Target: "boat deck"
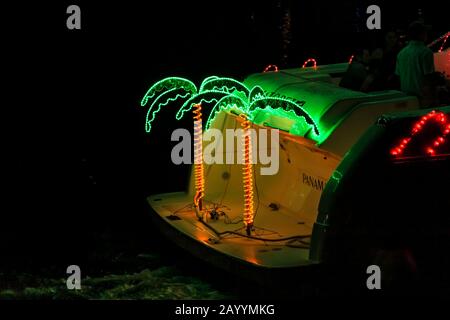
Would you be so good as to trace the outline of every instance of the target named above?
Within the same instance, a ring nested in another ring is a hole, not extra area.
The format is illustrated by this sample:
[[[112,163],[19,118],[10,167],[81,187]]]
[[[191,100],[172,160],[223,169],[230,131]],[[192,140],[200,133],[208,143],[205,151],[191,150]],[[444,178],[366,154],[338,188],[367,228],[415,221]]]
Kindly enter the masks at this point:
[[[216,205],[216,211],[220,213],[219,220],[209,219],[206,224],[198,219],[192,205],[192,197],[186,193],[181,192],[149,196],[148,201],[153,210],[163,219],[162,228],[174,229],[197,242],[199,246],[206,246],[228,257],[257,266],[268,268],[291,268],[311,264],[308,258],[309,254],[309,243],[312,230],[311,221],[300,221],[294,215],[284,212],[282,208],[272,208],[266,205],[255,206],[257,209],[252,236],[263,240],[245,237],[246,233],[241,218],[242,203],[238,201],[234,203],[227,203],[221,206]],[[214,208],[213,204],[205,200],[205,208],[210,209]]]

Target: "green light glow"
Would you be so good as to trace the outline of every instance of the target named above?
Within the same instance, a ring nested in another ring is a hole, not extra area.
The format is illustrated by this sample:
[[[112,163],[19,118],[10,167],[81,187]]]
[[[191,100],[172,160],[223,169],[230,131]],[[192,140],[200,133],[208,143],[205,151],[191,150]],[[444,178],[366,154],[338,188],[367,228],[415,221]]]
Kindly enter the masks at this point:
[[[314,128],[315,135],[319,136],[320,133],[316,124],[310,115],[301,107],[297,104],[292,101],[285,98],[275,97],[264,97],[266,98],[254,100],[249,107],[249,111],[251,112],[257,108],[261,110],[271,107],[267,110],[271,110],[272,113],[275,108],[278,112],[282,111],[282,114],[286,114],[288,117],[290,112],[295,118],[302,118],[309,124]]]
[[[234,79],[230,78],[221,78],[212,76],[206,79],[202,84],[199,91],[202,92],[209,90],[214,90],[225,91],[229,93],[233,92],[235,90],[243,92],[246,95],[248,95],[250,91],[244,84]]]
[[[309,123],[307,121],[305,117],[299,117],[293,110],[287,111],[280,108],[273,109],[270,105],[262,109],[258,107],[253,110],[251,114],[254,122],[264,123],[268,116],[275,117],[275,119],[272,119],[272,126],[277,127],[276,123],[282,120],[285,123],[290,123],[289,128],[289,133],[301,136],[305,136],[309,134],[314,131],[314,127]]]
[[[178,111],[176,115],[176,119],[179,120],[182,118],[185,112],[190,111],[193,105],[196,104],[203,102],[209,103],[215,101],[213,102],[217,102],[220,98],[229,94],[226,92],[221,91],[217,90],[207,90],[209,91],[205,91],[193,96],[186,101]]]
[[[240,97],[238,96],[229,95],[222,98],[215,104],[210,113],[207,121],[205,126],[205,130],[209,129],[211,124],[214,120],[217,114],[221,111],[227,111],[234,108],[243,112],[247,109],[247,102]]]
[[[198,91],[202,91],[206,83],[210,81],[211,80],[219,78],[220,77],[216,76],[212,75],[214,76],[209,76],[205,78],[202,82],[201,87],[200,85],[200,90]]]
[[[253,87],[249,95],[249,99],[248,99],[250,103],[257,99],[261,99],[265,97],[265,95],[264,91],[259,85]]]
[[[168,77],[157,82],[149,88],[141,101],[141,106],[145,106],[148,102],[150,100],[159,92],[165,91],[169,89],[176,88],[182,88],[186,91],[195,94],[197,91],[196,87],[194,83],[186,79],[178,77]]]
[[[186,112],[190,111],[194,105],[200,103],[206,106],[214,104],[209,113],[205,128],[208,129],[220,111],[234,110],[248,115],[249,120],[253,121],[258,118],[267,120],[270,126],[271,116],[277,117],[274,121],[285,119],[289,120],[292,125],[289,129],[290,133],[303,136],[307,135],[317,141],[320,134],[319,130],[313,119],[302,107],[305,102],[283,96],[278,96],[272,92],[269,96],[260,86],[255,86],[250,89],[242,83],[231,78],[211,76],[204,79],[198,91],[193,82],[186,79],[177,77],[169,77],[155,83],[146,93],[141,101],[141,107],[151,102],[146,118],[146,131],[150,132],[157,113],[165,106],[178,100],[185,101],[176,113],[176,119],[180,120]]]
[[[189,91],[183,95],[179,94],[176,94],[175,97],[171,97],[174,92],[180,91],[180,88],[174,88],[169,90],[168,90],[163,93],[156,98],[148,110],[146,117],[146,132],[150,132],[151,128],[151,124],[155,119],[156,115],[160,110],[162,106],[165,106],[171,102],[173,102],[180,98],[184,99],[190,95]],[[153,110],[155,106],[157,106],[156,110]],[[149,118],[151,112],[151,119],[149,119]]]

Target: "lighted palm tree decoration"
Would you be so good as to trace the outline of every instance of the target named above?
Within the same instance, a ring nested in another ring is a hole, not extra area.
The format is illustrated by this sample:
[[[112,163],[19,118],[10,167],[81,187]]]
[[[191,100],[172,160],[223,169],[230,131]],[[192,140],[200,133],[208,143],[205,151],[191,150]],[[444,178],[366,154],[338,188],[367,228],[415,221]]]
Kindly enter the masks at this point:
[[[302,107],[303,103],[287,98],[267,95],[261,87],[255,86],[251,90],[242,83],[234,79],[214,76],[204,79],[199,89],[189,80],[177,77],[166,78],[155,83],[147,92],[141,101],[141,107],[150,104],[146,117],[146,131],[150,132],[157,113],[161,110],[162,107],[179,100],[184,101],[176,115],[176,119],[180,120],[185,113],[192,110],[194,122],[194,168],[196,192],[194,198],[194,204],[200,213],[198,218],[203,219],[202,215],[204,192],[204,179],[202,141],[203,124],[202,113],[203,106],[212,105],[205,128],[209,128],[215,117],[220,111],[234,109],[241,113],[239,118],[243,131],[244,158],[243,169],[243,178],[245,205],[244,214],[244,224],[249,235],[253,224],[253,178],[250,127],[253,116],[262,110],[270,112],[282,112],[283,116],[300,121],[305,128],[303,134],[311,131],[313,136],[319,136],[319,131],[314,121]]]
[[[230,78],[221,78],[214,76],[205,79],[202,83],[199,89],[190,81],[184,78],[172,77],[164,79],[154,84],[146,93],[141,102],[141,107],[151,103],[146,116],[146,131],[151,132],[152,123],[155,119],[156,115],[162,107],[177,100],[185,100],[175,117],[180,120],[186,112],[192,110],[194,122],[194,171],[196,192],[194,198],[194,204],[201,214],[203,208],[204,188],[203,154],[202,149],[202,104],[206,104],[217,103],[222,98],[226,96],[239,93],[245,95],[249,93],[248,88],[240,82]]]

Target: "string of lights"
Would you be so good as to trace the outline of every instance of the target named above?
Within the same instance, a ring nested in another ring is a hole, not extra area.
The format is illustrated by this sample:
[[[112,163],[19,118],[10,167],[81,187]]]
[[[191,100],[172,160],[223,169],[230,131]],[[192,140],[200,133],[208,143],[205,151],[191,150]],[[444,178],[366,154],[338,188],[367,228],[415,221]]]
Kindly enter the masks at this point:
[[[302,108],[303,102],[296,102],[285,97],[273,96],[267,96],[262,87],[256,86],[251,89],[235,79],[212,76],[205,79],[198,90],[192,82],[184,78],[174,77],[165,78],[151,86],[141,101],[141,107],[151,103],[146,116],[146,131],[151,132],[152,124],[161,108],[181,99],[185,101],[177,111],[176,119],[180,120],[186,112],[192,110],[194,125],[194,159],[195,193],[193,201],[199,213],[203,212],[203,200],[205,196],[205,187],[202,140],[203,140],[202,106],[215,103],[210,112],[206,125],[207,130],[220,110],[229,110],[233,109],[240,113],[241,125],[243,129],[244,160],[243,171],[243,184],[245,201],[243,219],[247,234],[250,235],[253,225],[254,218],[253,187],[252,145],[250,133],[251,121],[254,115],[262,110],[266,112],[281,113],[285,116],[303,122],[297,127],[301,129],[296,134],[305,134],[311,131],[314,135],[319,136],[318,128],[312,117]],[[202,220],[206,216],[200,213],[198,218]]]
[[[195,184],[196,192],[194,198],[194,205],[198,207],[200,212],[203,210],[203,206],[202,202],[204,197],[204,175],[203,162],[202,129],[202,107],[201,103],[193,105],[194,134],[194,166]]]
[[[215,103],[214,107],[211,110],[206,125],[207,130],[217,114],[221,110],[228,110],[233,108],[241,112],[245,112],[253,117],[254,110],[260,111],[265,109],[269,112],[276,109],[284,110],[300,118],[304,117],[307,123],[313,127],[311,139],[317,140],[319,133],[318,127],[312,118],[302,107],[299,103],[285,97],[268,97],[262,88],[257,85],[250,90],[246,85],[241,82],[231,78],[214,76],[211,76],[204,79],[198,91],[194,83],[186,79],[178,77],[169,77],[161,80],[152,85],[141,100],[141,107],[151,103],[146,116],[145,128],[147,132],[151,132],[152,124],[156,118],[157,113],[160,112],[161,108],[170,104],[178,100],[184,100],[184,102],[175,115],[178,121],[183,117],[185,113],[191,110],[195,104],[201,104],[204,106]],[[304,134],[310,130],[298,131],[297,134]]]
[[[250,126],[251,126],[250,122],[245,114],[241,114],[240,116],[242,120],[241,125],[243,129],[243,134],[242,136],[244,148],[243,179],[244,197],[245,201],[244,208],[244,215],[243,219],[246,230],[247,235],[250,235],[254,220],[254,214],[253,191],[253,176],[251,143]]]
[[[450,33],[447,33],[446,36],[445,36],[442,44],[438,51],[438,52],[442,52],[443,49],[446,43]]]
[[[284,111],[283,113],[291,114],[296,118],[303,118],[313,129],[313,134],[315,137],[319,137],[320,133],[319,129],[316,123],[312,117],[305,109],[301,107],[296,103],[291,100],[281,97],[264,97],[266,98],[258,99],[254,100],[250,105],[248,110],[251,112],[258,109],[261,110],[280,110]]]
[[[181,120],[186,112],[190,111],[195,104],[199,104],[200,103],[203,105],[209,104],[215,102],[217,102],[221,98],[227,95],[228,94],[220,91],[213,90],[211,91],[204,92],[193,96],[186,101],[179,109],[176,114],[176,118],[177,120]]]
[[[199,91],[200,93],[205,91],[216,90],[223,91],[231,93],[235,90],[243,92],[246,96],[250,92],[249,88],[241,82],[236,80],[232,78],[224,77],[212,77],[207,80],[203,82],[201,86]]]
[[[351,64],[354,58],[354,54],[352,54],[349,59],[348,64]]]
[[[277,66],[278,65],[271,65],[273,64],[269,65],[263,70],[263,73],[270,72],[278,72],[279,70]]]
[[[302,66],[302,68],[305,68],[306,67],[308,63],[312,62],[313,64],[313,68],[316,69],[317,67],[317,63],[316,59],[312,58],[310,58],[306,60]]]
[[[167,77],[157,82],[150,87],[144,96],[141,101],[141,106],[145,106],[148,102],[148,101],[153,99],[158,93],[174,88],[183,88],[186,92],[190,92],[192,94],[196,93],[197,91],[195,84],[189,80],[184,78],[176,77]]]
[[[450,124],[447,119],[446,115],[442,112],[437,112],[433,109],[432,111],[421,117],[421,119],[414,124],[408,137],[402,138],[398,144],[391,149],[390,153],[394,156],[401,156],[404,152],[406,148],[410,143],[412,141],[413,137],[418,135],[431,120],[435,121],[441,126],[442,134],[440,135],[429,144],[425,148],[425,154],[432,156],[436,154],[436,150],[435,149],[445,142],[445,138],[450,132]]]
[[[174,93],[174,92],[179,90],[178,88],[174,88],[165,92],[156,98],[150,107],[147,112],[146,119],[146,126],[145,128],[146,132],[150,132],[152,127],[152,123],[155,119],[156,118],[156,114],[162,109],[160,108],[167,105],[170,103],[175,101],[179,99],[184,99],[186,98],[191,94],[188,92],[183,95],[181,94],[177,94],[173,97],[170,96]],[[160,100],[164,100],[165,99],[164,103]]]
[[[246,109],[246,105],[247,103],[242,98],[237,96],[230,95],[222,98],[218,101],[212,109],[209,115],[208,119],[206,123],[205,129],[208,130],[213,122],[215,118],[220,111],[225,111],[233,109],[240,110],[238,111],[244,112]]]
[[[432,47],[433,46],[439,42],[443,40],[443,42],[438,52],[440,52],[442,51],[445,44],[450,34],[450,30],[449,32],[447,32],[429,44],[428,43],[428,47]]]
[[[251,103],[255,100],[261,99],[265,97],[265,93],[263,89],[259,86],[257,85],[252,88],[249,95],[248,101]]]

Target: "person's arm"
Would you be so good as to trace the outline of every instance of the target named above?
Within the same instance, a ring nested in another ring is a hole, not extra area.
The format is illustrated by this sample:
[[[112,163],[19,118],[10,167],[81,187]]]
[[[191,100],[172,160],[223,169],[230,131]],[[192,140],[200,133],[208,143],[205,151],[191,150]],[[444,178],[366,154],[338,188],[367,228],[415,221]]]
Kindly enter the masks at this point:
[[[426,76],[435,72],[434,60],[434,56],[432,51],[431,50],[427,50],[423,57],[422,65],[423,67],[423,72],[424,76]]]
[[[424,94],[430,94],[429,90],[432,90],[433,79],[433,75],[435,71],[434,60],[433,52],[431,50],[427,50],[423,57],[422,65],[424,78],[423,79],[423,87],[422,89]]]
[[[434,58],[432,50],[426,50],[428,51],[424,54],[422,63],[423,71],[424,76],[422,86],[422,100],[421,105],[429,107],[433,106],[436,102],[436,90],[433,79],[435,70],[434,63]]]
[[[399,90],[401,90],[401,86],[400,71],[400,60],[398,55],[397,54],[395,71],[394,73],[390,79],[388,79],[389,81],[389,86],[394,89]]]
[[[370,91],[373,83],[375,79],[375,76],[373,74],[369,74],[363,81],[359,91],[366,92]]]
[[[396,60],[396,65],[394,74],[399,77],[400,75],[400,60],[398,54]]]

